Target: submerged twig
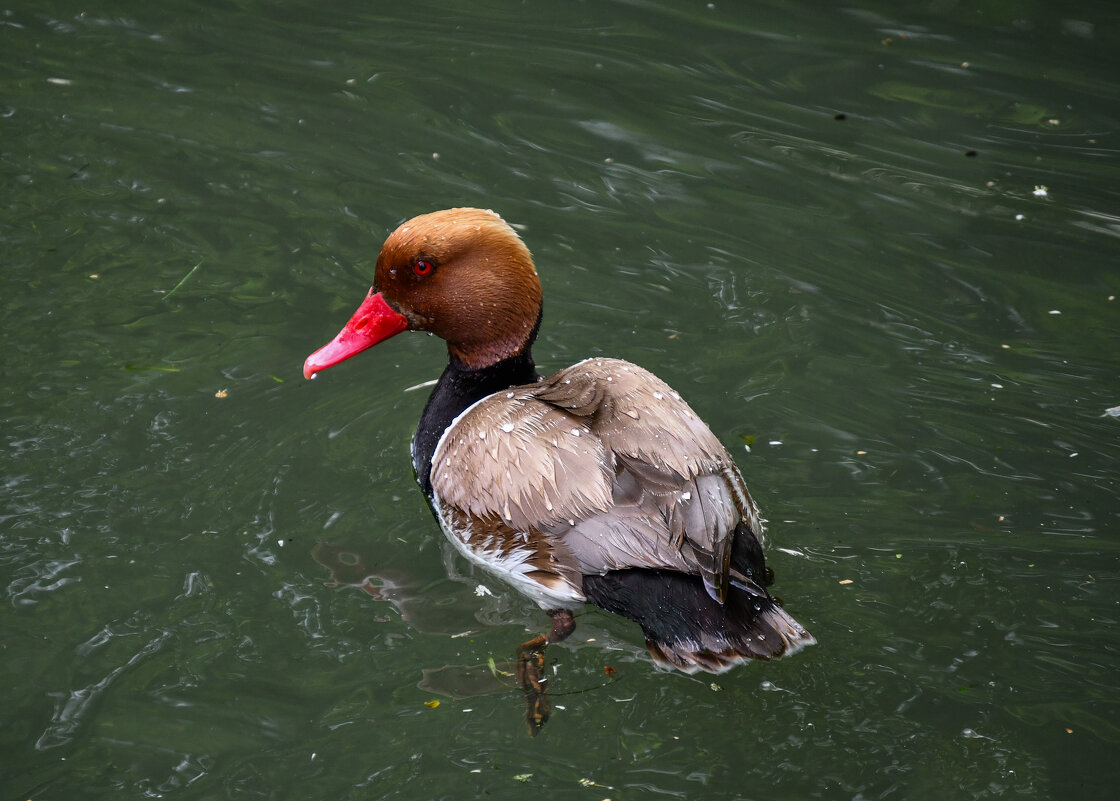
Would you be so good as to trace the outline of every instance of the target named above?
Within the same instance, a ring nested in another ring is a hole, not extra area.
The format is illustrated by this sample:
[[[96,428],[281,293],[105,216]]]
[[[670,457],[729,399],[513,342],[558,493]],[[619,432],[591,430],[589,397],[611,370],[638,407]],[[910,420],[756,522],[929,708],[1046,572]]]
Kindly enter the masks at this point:
[[[202,259],[195,266],[191,268],[185,276],[170,290],[164,295],[163,300],[165,300],[177,291],[194,273],[202,264]]]

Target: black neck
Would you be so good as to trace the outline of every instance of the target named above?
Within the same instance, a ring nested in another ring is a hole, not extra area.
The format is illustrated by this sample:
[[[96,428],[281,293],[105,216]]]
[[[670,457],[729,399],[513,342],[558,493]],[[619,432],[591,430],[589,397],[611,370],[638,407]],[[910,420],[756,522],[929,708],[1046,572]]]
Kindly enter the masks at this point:
[[[434,450],[444,432],[454,419],[470,405],[487,396],[514,386],[532,383],[539,380],[529,347],[523,353],[481,369],[470,368],[453,355],[437,383],[422,414],[412,445],[413,463],[417,479],[428,498],[432,496],[431,469]]]

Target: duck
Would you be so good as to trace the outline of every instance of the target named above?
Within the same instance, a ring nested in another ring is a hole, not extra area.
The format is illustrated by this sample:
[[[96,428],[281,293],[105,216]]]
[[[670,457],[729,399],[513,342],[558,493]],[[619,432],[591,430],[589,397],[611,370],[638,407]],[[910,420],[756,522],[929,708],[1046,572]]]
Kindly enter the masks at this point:
[[[574,613],[589,604],[638,623],[654,663],[688,673],[721,673],[747,661],[789,656],[816,641],[770,593],[773,576],[763,557],[764,521],[731,454],[677,391],[645,369],[620,358],[592,357],[547,376],[538,375],[531,350],[542,322],[542,286],[530,251],[514,228],[493,210],[455,207],[403,221],[386,239],[377,258],[373,287],[335,338],[308,356],[302,370],[307,379],[405,331],[423,331],[445,340],[449,359],[424,408],[410,449],[416,479],[447,539],[462,556],[536,602],[549,616],[552,629],[517,648],[517,675],[529,699],[530,726],[542,726],[550,711],[543,690],[544,649],[569,637],[575,629]]]

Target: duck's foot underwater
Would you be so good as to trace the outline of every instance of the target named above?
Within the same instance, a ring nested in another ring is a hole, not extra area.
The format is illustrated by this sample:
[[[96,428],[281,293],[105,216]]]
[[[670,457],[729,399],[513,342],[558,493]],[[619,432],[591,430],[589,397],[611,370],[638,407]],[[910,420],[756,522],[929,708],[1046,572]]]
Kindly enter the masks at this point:
[[[525,693],[526,705],[526,723],[531,736],[535,736],[548,720],[551,710],[551,705],[546,695],[545,687],[544,668],[545,663],[544,650],[548,645],[565,640],[575,629],[575,623],[572,611],[565,609],[547,610],[552,620],[552,628],[549,633],[536,637],[520,645],[517,650],[517,677]]]

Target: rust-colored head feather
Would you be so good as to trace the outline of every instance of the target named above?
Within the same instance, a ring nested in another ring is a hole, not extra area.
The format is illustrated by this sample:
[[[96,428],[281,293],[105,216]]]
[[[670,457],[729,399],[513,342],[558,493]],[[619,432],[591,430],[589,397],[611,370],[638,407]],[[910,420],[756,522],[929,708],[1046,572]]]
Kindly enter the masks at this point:
[[[385,241],[377,261],[375,287],[393,307],[407,318],[411,329],[428,331],[446,340],[451,353],[472,368],[481,368],[524,351],[531,342],[541,311],[541,287],[530,253],[516,232],[495,212],[470,208],[458,208],[421,215],[402,224]]]

